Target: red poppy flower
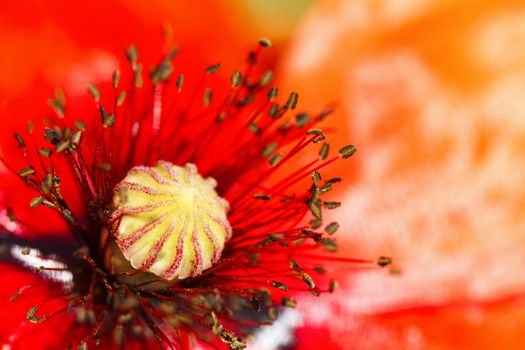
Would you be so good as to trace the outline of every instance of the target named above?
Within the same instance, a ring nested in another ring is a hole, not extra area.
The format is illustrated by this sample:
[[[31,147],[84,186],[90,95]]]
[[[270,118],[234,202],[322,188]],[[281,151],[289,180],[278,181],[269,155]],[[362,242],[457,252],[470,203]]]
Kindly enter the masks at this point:
[[[5,121],[2,139],[2,162],[10,172],[3,174],[0,223],[3,233],[1,276],[10,284],[0,295],[5,316],[0,325],[0,340],[9,348],[86,348],[94,345],[107,348],[142,348],[156,345],[168,348],[226,345],[235,350],[246,347],[242,338],[276,319],[282,307],[296,307],[295,293],[305,291],[317,296],[336,287],[325,274],[340,262],[376,264],[372,261],[329,256],[337,247],[332,236],[340,225],[322,220],[324,211],[337,208],[341,203],[330,200],[329,193],[342,179],[321,177],[321,168],[353,155],[356,147],[349,145],[331,153],[325,135],[317,126],[332,110],[323,108],[312,115],[297,109],[298,93],[292,92],[284,99],[271,82],[272,74],[257,65],[262,50],[271,44],[263,39],[256,50],[249,53],[245,69],[229,74],[229,82],[224,80],[219,63],[199,68],[191,47],[179,53],[167,40],[158,59],[148,48],[145,55],[134,44],[126,49],[127,63],[121,62],[110,79],[89,86],[90,96],[66,98],[60,89],[48,103],[51,110],[27,119],[15,116]],[[391,263],[387,257],[376,261],[381,266]]]

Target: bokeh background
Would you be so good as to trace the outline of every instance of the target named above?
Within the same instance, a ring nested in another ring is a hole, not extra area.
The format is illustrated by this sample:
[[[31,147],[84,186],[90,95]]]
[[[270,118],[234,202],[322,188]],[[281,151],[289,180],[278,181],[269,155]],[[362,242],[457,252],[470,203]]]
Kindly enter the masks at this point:
[[[345,178],[345,186],[337,196],[346,204],[333,215],[343,226],[338,232],[341,254],[356,257],[372,258],[382,255],[392,256],[400,273],[339,269],[337,273],[341,288],[333,295],[303,298],[296,310],[285,313],[276,326],[262,332],[251,347],[259,349],[317,349],[321,346],[334,349],[521,349],[525,344],[525,304],[523,296],[525,285],[525,94],[525,3],[511,0],[288,0],[240,0],[191,2],[179,0],[54,1],[2,1],[0,8],[0,123],[18,115],[39,114],[55,87],[62,87],[70,94],[84,93],[88,83],[107,79],[117,64],[125,46],[135,42],[145,55],[157,53],[162,41],[161,25],[169,23],[175,40],[191,53],[195,66],[221,61],[228,72],[243,61],[245,54],[261,36],[271,38],[275,45],[266,63],[275,67],[277,82],[284,91],[299,91],[301,109],[316,110],[335,102],[338,112],[325,126],[335,147],[351,142],[358,146],[358,154],[349,162],[342,163],[330,171]]]

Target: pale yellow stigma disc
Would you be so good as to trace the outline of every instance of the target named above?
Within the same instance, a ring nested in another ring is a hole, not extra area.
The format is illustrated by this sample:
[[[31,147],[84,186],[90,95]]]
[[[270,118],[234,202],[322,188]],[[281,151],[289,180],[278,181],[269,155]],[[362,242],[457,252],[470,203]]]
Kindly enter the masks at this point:
[[[204,178],[198,174],[196,166],[189,163],[182,167],[160,160],[154,167],[138,166],[131,169],[123,180],[116,186],[113,200],[114,208],[114,229],[117,244],[125,257],[135,269],[151,272],[167,280],[186,278],[199,275],[219,260],[226,241],[231,237],[231,227],[227,219],[228,202],[219,196],[215,190],[217,183],[213,178]]]

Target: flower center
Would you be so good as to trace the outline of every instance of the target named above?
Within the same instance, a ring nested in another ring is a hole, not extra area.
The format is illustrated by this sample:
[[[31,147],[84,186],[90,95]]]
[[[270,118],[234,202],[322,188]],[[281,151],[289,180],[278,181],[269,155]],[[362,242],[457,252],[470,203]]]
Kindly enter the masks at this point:
[[[195,165],[190,163],[180,167],[166,161],[159,161],[154,167],[138,166],[131,169],[116,187],[113,199],[114,211],[113,229],[116,243],[124,256],[135,269],[150,272],[167,280],[182,279],[199,275],[219,260],[225,243],[231,237],[231,227],[227,219],[228,202],[219,196],[215,190],[217,184],[214,178],[204,178],[198,173]]]

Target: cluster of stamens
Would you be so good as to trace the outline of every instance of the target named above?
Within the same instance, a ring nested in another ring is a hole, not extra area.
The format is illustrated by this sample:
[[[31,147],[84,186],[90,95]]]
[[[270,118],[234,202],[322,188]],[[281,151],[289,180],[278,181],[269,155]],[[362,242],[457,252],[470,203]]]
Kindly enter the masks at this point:
[[[323,210],[338,208],[340,203],[322,199],[342,178],[321,179],[320,170],[337,160],[353,156],[356,147],[349,145],[331,157],[325,134],[315,126],[331,113],[330,108],[313,116],[307,113],[289,114],[296,109],[299,95],[293,91],[282,105],[277,101],[278,89],[271,86],[271,72],[259,72],[256,66],[261,50],[271,44],[263,39],[258,49],[249,55],[246,70],[232,73],[230,87],[222,101],[215,99],[206,81],[219,70],[220,64],[208,67],[192,92],[184,98],[182,73],[175,77],[173,63],[177,50],[170,50],[157,66],[151,68],[149,81],[144,80],[137,48],[132,45],[126,52],[132,71],[129,88],[119,89],[120,72],[113,74],[113,101],[103,104],[104,96],[94,84],[88,87],[100,119],[86,122],[70,118],[66,110],[64,96],[60,94],[49,102],[55,113],[43,127],[44,145],[33,137],[35,126],[31,123],[27,130],[35,144],[34,150],[18,132],[15,136],[28,165],[16,173],[38,194],[29,202],[32,207],[43,205],[56,211],[66,222],[80,248],[63,263],[73,271],[77,263],[84,284],[79,283],[66,292],[67,307],[52,314],[75,313],[78,322],[87,327],[86,336],[76,343],[80,347],[98,341],[108,329],[115,329],[113,337],[123,343],[128,335],[154,338],[161,347],[184,347],[196,339],[213,344],[217,338],[232,349],[242,349],[246,345],[229,329],[248,334],[255,328],[275,321],[280,306],[295,307],[298,302],[288,292],[308,291],[317,296],[334,290],[336,282],[325,277],[326,271],[320,263],[377,263],[382,266],[390,264],[388,257],[375,261],[329,256],[338,249],[333,236],[339,226],[336,222],[323,223]],[[298,169],[290,169],[288,159],[310,147],[319,147],[318,153],[309,163]],[[53,315],[39,315],[36,305],[27,314],[28,321],[41,323]],[[83,202],[75,207],[70,205],[72,193],[62,193],[66,183],[70,192],[75,186]],[[130,268],[116,268],[116,260],[129,264]],[[313,217],[308,224],[303,223],[309,212]],[[14,213],[11,219],[24,225]],[[317,274],[322,284],[313,280]]]

